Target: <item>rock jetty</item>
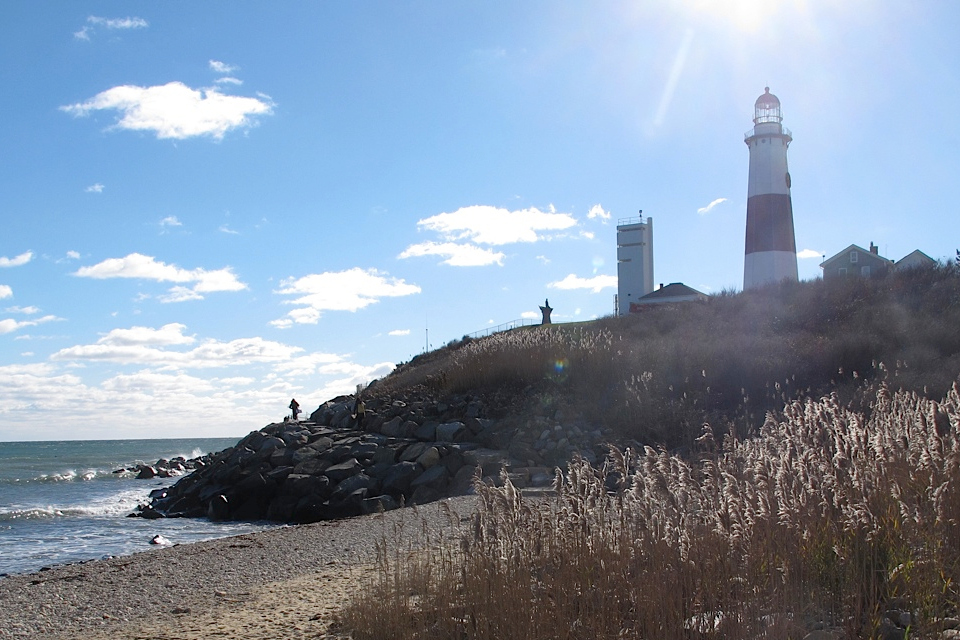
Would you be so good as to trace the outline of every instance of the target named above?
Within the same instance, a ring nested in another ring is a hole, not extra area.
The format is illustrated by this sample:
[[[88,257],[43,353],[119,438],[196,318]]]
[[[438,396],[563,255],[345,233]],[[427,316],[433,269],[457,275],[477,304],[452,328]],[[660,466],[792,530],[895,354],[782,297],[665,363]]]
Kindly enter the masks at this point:
[[[498,420],[484,417],[484,402],[469,396],[452,397],[442,402],[420,399],[370,399],[362,426],[351,414],[355,398],[342,396],[322,404],[307,420],[277,422],[247,435],[234,446],[202,459],[196,469],[171,487],[152,492],[150,504],[142,505],[136,515],[147,518],[174,517],[207,517],[214,520],[267,520],[292,523],[309,523],[393,509],[405,504],[423,504],[443,497],[471,492],[475,474],[495,483],[505,471],[517,487],[551,485],[555,465],[564,463],[575,452],[593,460],[602,455],[601,432],[576,424],[560,424],[561,415],[515,417]]]
[[[204,466],[209,463],[211,454],[201,456],[189,459],[179,456],[169,459],[160,459],[151,465],[143,464],[115,470],[112,474],[133,474],[137,479],[170,478],[184,475]]]

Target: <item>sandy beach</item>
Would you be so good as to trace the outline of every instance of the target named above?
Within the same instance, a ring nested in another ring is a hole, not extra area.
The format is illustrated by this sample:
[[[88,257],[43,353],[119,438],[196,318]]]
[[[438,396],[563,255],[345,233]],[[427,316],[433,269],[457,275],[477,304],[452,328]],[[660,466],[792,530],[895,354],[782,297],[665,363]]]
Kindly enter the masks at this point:
[[[435,531],[460,525],[474,512],[476,496],[461,496],[418,507],[344,520],[288,527],[205,542],[160,548],[139,554],[53,568],[42,572],[0,578],[0,638],[140,639],[259,638],[337,638],[329,629],[335,615],[369,572],[373,571],[377,541],[406,548],[422,540],[422,530]]]

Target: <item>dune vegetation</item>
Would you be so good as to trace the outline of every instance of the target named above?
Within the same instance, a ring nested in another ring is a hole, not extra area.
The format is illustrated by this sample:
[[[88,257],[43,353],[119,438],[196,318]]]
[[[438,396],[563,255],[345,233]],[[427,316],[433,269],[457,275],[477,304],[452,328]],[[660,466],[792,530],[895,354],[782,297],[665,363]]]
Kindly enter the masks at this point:
[[[462,341],[412,361],[375,386],[381,393],[416,388],[436,393],[489,393],[504,400],[530,393],[596,419],[612,433],[609,458],[596,466],[578,458],[556,473],[555,498],[524,497],[505,476],[502,486],[476,485],[481,504],[468,531],[411,550],[380,554],[379,570],[342,616],[356,638],[807,638],[943,638],[960,616],[960,387],[960,273],[950,266],[895,274],[881,279],[798,283],[740,294],[722,294],[705,303],[658,309],[633,317],[516,330],[475,341]]]

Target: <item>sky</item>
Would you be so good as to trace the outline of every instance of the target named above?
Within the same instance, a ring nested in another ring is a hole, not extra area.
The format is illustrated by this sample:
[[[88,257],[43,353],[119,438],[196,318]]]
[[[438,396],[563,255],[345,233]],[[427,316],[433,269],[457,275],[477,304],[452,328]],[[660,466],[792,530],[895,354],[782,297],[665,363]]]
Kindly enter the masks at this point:
[[[641,214],[654,220],[655,283],[682,282],[707,294],[742,288],[748,157],[743,134],[752,128],[753,103],[767,85],[781,100],[785,126],[794,132],[789,157],[800,279],[818,278],[822,259],[854,243],[896,260],[919,248],[934,259],[949,259],[960,245],[955,189],[960,171],[960,2],[954,1],[768,0],[359,2],[0,2],[0,82],[5,88],[0,134],[0,441],[239,436],[284,417],[294,396],[308,413],[326,400],[386,374],[426,349],[515,320],[540,321],[539,307],[548,297],[555,322],[581,321],[612,314],[616,289],[616,224]]]

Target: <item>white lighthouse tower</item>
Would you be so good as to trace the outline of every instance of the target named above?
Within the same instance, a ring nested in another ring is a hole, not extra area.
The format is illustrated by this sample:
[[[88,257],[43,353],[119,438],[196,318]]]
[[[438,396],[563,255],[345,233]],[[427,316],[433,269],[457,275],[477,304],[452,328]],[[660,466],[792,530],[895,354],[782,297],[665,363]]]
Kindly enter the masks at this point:
[[[792,139],[791,131],[782,126],[780,100],[767,89],[755,102],[754,128],[744,135],[750,153],[747,210],[744,273],[744,291],[783,280],[797,281],[798,277],[796,247],[790,190],[791,182],[787,164],[787,149]]]
[[[653,291],[654,272],[653,267],[653,218],[636,217],[618,220],[617,232],[618,284],[617,315],[625,315],[631,312],[631,305],[635,305],[641,297]]]

